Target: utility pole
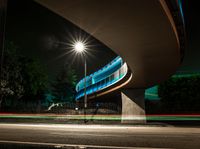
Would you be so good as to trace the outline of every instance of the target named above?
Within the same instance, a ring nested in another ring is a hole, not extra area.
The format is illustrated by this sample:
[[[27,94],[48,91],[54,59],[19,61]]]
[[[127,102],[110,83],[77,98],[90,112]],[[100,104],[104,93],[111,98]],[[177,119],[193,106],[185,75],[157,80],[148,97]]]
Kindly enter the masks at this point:
[[[3,69],[4,56],[5,44],[5,32],[6,24],[7,8],[7,0],[0,0],[0,107],[1,109],[1,104],[3,99],[2,88],[3,72],[2,68]]]
[[[84,68],[84,120],[85,124],[87,121],[86,117],[87,119],[86,115],[87,113],[86,114],[87,106],[87,95],[86,90],[87,92],[86,88],[87,88],[86,84],[87,70],[87,66],[86,57],[85,55]]]

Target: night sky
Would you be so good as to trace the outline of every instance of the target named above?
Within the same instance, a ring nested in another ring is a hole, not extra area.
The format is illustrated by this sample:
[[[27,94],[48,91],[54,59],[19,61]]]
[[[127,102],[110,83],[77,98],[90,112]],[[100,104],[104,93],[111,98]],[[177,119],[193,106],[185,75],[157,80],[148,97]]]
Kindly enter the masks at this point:
[[[100,68],[112,60],[116,55],[114,52],[92,37],[71,23],[59,16],[55,14],[31,0],[8,0],[7,24],[6,25],[6,40],[15,42],[14,43],[18,46],[20,50],[19,52],[29,57],[33,57],[41,61],[45,66],[47,71],[51,77],[56,75],[65,65],[72,65],[72,67],[76,69],[79,79],[83,77],[84,72],[83,61],[80,56],[75,58],[72,54],[68,53],[71,49],[68,44],[70,43],[72,39],[71,36],[78,35],[80,34],[85,37],[89,37],[89,45],[91,45],[89,51],[90,53],[87,54],[88,69],[88,73],[92,73],[98,68]]]
[[[78,77],[82,79],[83,73],[83,62],[77,57],[73,62],[73,55],[69,54],[65,55],[69,51],[69,47],[64,43],[68,43],[71,40],[69,35],[80,33],[81,31],[80,29],[61,17],[55,14],[31,0],[8,0],[8,9],[6,31],[6,39],[13,42],[20,47],[21,51],[20,52],[27,56],[36,58],[40,60],[46,67],[50,75],[50,76],[54,76],[65,64],[71,64],[77,71],[79,75]],[[199,37],[200,31],[200,23],[198,15],[199,14],[198,1],[192,0],[184,0],[185,21],[186,21],[187,44],[186,47],[184,61],[178,71],[200,71],[200,35]],[[94,72],[98,68],[100,68],[113,59],[117,55],[108,48],[98,41],[91,37],[90,39],[92,47],[91,46],[90,53],[93,55],[88,55],[88,69],[89,73]],[[81,32],[86,36],[90,36],[85,33]]]

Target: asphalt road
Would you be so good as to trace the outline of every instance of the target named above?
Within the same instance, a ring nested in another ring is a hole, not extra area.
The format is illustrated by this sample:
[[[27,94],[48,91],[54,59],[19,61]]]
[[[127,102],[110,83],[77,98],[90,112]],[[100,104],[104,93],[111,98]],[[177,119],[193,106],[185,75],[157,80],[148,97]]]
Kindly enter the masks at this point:
[[[0,149],[2,144],[20,144],[40,146],[52,146],[58,148],[67,148],[69,147],[80,146],[76,148],[142,148],[169,148],[192,149],[200,149],[200,128],[173,127],[143,126],[123,126],[89,125],[72,125],[68,124],[64,125],[56,124],[0,124]]]

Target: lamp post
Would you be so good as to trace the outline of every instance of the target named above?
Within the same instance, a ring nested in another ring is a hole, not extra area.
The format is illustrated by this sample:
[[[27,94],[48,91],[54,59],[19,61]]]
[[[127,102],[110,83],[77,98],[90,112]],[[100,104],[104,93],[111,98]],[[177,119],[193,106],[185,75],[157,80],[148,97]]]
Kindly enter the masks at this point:
[[[85,54],[84,56],[84,121],[86,124],[86,116],[87,102],[86,85],[86,81],[87,71],[87,64]],[[86,49],[85,46],[83,42],[78,41],[78,43],[77,41],[74,45],[74,50],[78,53],[82,53],[83,55]]]

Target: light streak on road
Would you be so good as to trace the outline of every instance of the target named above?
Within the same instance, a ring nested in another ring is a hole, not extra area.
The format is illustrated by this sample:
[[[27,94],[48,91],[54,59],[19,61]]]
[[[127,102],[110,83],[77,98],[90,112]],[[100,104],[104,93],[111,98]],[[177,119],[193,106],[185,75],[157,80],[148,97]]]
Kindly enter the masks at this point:
[[[43,119],[52,120],[56,119],[67,120],[84,120],[86,116],[82,115],[75,115],[57,114],[24,114],[6,113],[0,113],[0,118],[9,119]],[[200,121],[200,114],[161,114],[157,115],[156,114],[152,115],[146,115],[146,117],[142,117],[143,118],[150,121]],[[87,120],[112,121],[121,121],[121,115],[87,115],[86,118]],[[127,117],[130,119],[128,120],[138,120],[142,118],[140,117],[142,116],[132,115]]]

